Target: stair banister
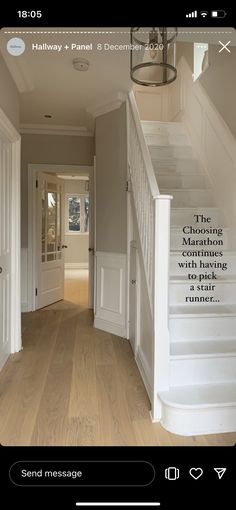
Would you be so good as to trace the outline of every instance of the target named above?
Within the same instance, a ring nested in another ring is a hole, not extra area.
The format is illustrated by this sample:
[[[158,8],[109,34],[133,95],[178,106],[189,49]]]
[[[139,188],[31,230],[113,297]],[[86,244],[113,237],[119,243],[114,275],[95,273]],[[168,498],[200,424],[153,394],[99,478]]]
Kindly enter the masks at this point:
[[[128,157],[131,186],[131,192],[135,210],[142,258],[147,286],[152,319],[153,341],[152,393],[151,399],[152,409],[151,413],[153,421],[158,421],[160,417],[157,392],[169,388],[169,331],[168,327],[169,305],[168,299],[169,275],[170,202],[172,198],[170,195],[161,195],[158,187],[149,151],[144,136],[134,94],[130,91],[127,102]]]

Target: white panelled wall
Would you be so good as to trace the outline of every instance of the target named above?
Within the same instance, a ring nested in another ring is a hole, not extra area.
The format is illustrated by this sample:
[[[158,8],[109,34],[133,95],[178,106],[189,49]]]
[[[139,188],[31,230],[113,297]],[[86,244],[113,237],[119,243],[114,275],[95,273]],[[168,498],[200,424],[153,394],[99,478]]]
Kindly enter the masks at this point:
[[[122,337],[126,337],[126,255],[122,254],[106,252],[101,252],[97,251],[95,265],[96,263],[96,299],[94,325],[95,327]]]

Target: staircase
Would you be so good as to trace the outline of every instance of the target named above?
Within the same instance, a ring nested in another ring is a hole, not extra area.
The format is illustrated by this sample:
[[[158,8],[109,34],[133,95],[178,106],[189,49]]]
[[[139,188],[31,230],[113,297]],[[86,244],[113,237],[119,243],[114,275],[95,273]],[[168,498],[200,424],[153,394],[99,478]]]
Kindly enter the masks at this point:
[[[206,176],[195,158],[183,123],[171,123],[142,121],[142,127],[161,195],[172,195],[170,228],[169,321],[170,342],[169,357],[169,390],[159,391],[158,398],[161,405],[161,422],[166,429],[174,433],[188,435],[236,431],[236,252],[231,240],[231,233],[220,210],[216,207],[213,194]],[[182,231],[186,227],[186,234]]]

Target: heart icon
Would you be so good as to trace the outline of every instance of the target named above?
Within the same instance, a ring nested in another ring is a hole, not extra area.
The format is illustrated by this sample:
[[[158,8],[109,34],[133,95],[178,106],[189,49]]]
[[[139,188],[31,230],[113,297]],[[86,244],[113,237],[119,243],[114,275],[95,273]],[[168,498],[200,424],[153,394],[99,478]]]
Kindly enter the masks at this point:
[[[191,468],[189,472],[190,476],[191,476],[196,480],[202,476],[203,474],[203,469],[199,467],[197,468]]]

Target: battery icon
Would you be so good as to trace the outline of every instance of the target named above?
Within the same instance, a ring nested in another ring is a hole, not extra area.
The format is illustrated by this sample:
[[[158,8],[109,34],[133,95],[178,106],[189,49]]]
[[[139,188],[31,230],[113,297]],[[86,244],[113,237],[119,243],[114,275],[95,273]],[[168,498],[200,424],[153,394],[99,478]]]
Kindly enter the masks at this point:
[[[223,18],[228,14],[223,10],[213,10],[215,11],[211,11],[211,17],[216,18]]]

